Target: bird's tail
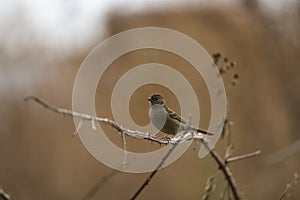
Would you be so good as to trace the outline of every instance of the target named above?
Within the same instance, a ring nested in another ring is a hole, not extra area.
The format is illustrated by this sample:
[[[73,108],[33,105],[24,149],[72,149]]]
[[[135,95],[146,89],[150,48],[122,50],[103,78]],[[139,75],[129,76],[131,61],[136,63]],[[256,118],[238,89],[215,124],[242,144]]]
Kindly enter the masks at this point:
[[[199,133],[201,133],[211,136],[215,134],[213,133],[199,129],[195,130]]]
[[[195,132],[204,134],[209,136],[213,136],[215,134],[204,130],[199,129],[193,126],[185,124],[180,124],[182,125],[181,127],[182,129],[180,130],[190,130],[195,131]]]

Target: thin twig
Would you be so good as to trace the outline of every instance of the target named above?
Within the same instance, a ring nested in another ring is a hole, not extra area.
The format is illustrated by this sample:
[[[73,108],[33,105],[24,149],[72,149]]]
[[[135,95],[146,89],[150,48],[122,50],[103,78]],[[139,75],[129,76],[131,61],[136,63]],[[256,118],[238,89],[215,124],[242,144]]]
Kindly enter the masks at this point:
[[[127,145],[126,138],[125,134],[122,134],[123,148],[124,157],[123,158],[123,163],[122,164],[123,168],[125,168],[127,164],[127,156],[128,154],[127,149]]]
[[[167,159],[175,149],[176,147],[179,143],[179,141],[173,145],[167,153],[162,159],[160,163],[159,163],[155,169],[148,177],[136,192],[130,200],[135,200],[138,196],[150,182],[155,175],[163,165]]]
[[[10,196],[2,189],[0,187],[0,200],[11,200]]]
[[[226,193],[227,195],[227,199],[231,199],[229,197],[230,193],[229,195],[230,191],[230,189],[228,185],[228,182],[225,182],[225,186],[220,196],[220,200],[225,200],[226,195],[225,197]]]
[[[225,162],[226,164],[228,163],[237,161],[253,157],[258,155],[262,152],[259,150],[257,150],[257,151],[246,154],[241,155],[227,158],[226,160],[225,158]]]
[[[104,176],[102,177],[101,178],[89,191],[82,199],[83,200],[88,200],[92,199],[93,196],[103,187],[106,182],[119,172],[120,171],[113,169],[115,170],[113,170]]]
[[[216,182],[215,178],[216,180],[215,176],[210,176],[207,180],[207,182],[205,188],[205,192],[203,196],[202,195],[202,200],[209,200],[209,198],[213,192],[216,186]]]
[[[287,184],[285,189],[282,194],[281,193],[280,200],[281,200],[285,199],[289,193],[290,193],[293,188],[296,183],[297,185],[298,179],[299,181],[299,177],[298,173],[295,173],[294,176],[293,180],[288,184]]]

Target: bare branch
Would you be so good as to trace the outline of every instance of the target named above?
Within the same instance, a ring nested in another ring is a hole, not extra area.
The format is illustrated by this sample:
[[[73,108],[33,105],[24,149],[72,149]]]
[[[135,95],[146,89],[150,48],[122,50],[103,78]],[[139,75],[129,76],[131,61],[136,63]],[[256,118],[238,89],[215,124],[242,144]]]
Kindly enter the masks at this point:
[[[230,199],[230,189],[227,181],[225,184],[225,186],[220,196],[220,200],[225,200],[225,198]]]
[[[238,187],[234,178],[233,177],[231,172],[229,168],[225,162],[218,154],[215,150],[210,148],[208,142],[203,140],[203,143],[205,147],[209,150],[212,157],[214,158],[218,165],[220,170],[221,170],[225,177],[230,187],[233,194],[235,200],[240,200],[241,198],[240,193],[239,195]]]
[[[113,169],[115,170],[113,170],[104,176],[102,177],[101,178],[89,191],[82,199],[83,200],[88,200],[92,199],[95,194],[103,187],[105,183],[119,172],[120,171]]]
[[[205,136],[204,135],[200,133],[190,132],[186,133],[183,137],[179,136],[176,136],[170,139],[166,138],[157,137],[153,135],[146,133],[134,130],[130,130],[123,127],[119,124],[114,121],[110,120],[106,118],[97,117],[74,111],[61,108],[57,108],[52,106],[48,104],[44,101],[38,98],[33,96],[29,96],[23,100],[27,101],[31,100],[39,104],[45,108],[59,114],[65,115],[73,117],[80,118],[81,120],[85,120],[93,122],[100,122],[104,124],[110,125],[112,128],[116,129],[119,133],[128,135],[136,138],[140,138],[148,140],[162,144],[176,144],[177,142],[181,143],[189,140],[198,139],[202,140]]]
[[[0,188],[0,200],[10,200],[11,198],[10,197],[4,190]]]
[[[257,151],[246,154],[241,155],[227,158],[226,160],[225,158],[225,163],[228,163],[241,160],[253,157],[258,155],[262,152],[259,150],[257,150]]]
[[[132,200],[136,199],[138,196],[150,182],[155,175],[163,165],[164,163],[174,150],[176,147],[180,142],[179,143],[180,139],[179,141],[175,143],[172,147],[163,158],[160,163],[159,163],[155,169],[148,177],[137,191],[133,196],[131,199]],[[183,134],[182,137],[184,136]]]
[[[147,179],[139,189],[134,195],[131,199],[135,199],[146,186],[147,186],[154,176],[162,166],[166,160],[176,147],[178,144],[190,140],[197,139],[203,142],[204,145],[209,151],[214,160],[216,161],[220,169],[224,175],[232,192],[233,196],[235,200],[239,200],[241,199],[235,179],[234,179],[230,170],[225,161],[221,158],[215,150],[211,148],[206,140],[204,135],[200,133],[190,132],[190,131],[184,134],[179,134],[173,138],[168,139],[164,138],[160,138],[149,134],[137,131],[124,128],[117,123],[111,120],[104,118],[97,117],[65,109],[53,107],[36,97],[31,96],[26,98],[25,97],[25,101],[32,100],[46,108],[54,112],[64,115],[68,115],[68,116],[80,118],[82,120],[86,120],[94,122],[100,122],[109,125],[113,128],[117,130],[119,133],[128,135],[136,138],[140,138],[148,140],[162,144],[172,144],[172,147],[165,156],[154,171],[150,175]],[[236,160],[244,159],[246,155],[243,155],[243,158],[233,158]],[[252,156],[247,155],[246,157],[250,157]]]
[[[299,181],[299,177],[298,173],[295,173],[294,176],[293,180],[288,184],[287,184],[285,189],[281,195],[280,198],[280,200],[286,199],[288,195],[291,191],[293,188],[296,183],[297,185],[298,179]]]
[[[202,198],[202,200],[208,200],[214,190],[216,186],[216,180],[215,176],[210,176],[207,180],[207,182],[205,188],[205,192]]]

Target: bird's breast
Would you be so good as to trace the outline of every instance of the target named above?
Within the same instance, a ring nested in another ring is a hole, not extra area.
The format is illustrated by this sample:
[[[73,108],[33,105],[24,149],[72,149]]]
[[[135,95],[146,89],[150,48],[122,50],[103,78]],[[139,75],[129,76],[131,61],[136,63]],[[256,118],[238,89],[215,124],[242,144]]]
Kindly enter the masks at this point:
[[[167,119],[168,114],[164,106],[160,105],[153,105],[150,107],[149,114],[149,115],[153,124],[157,129],[161,130],[164,126]]]

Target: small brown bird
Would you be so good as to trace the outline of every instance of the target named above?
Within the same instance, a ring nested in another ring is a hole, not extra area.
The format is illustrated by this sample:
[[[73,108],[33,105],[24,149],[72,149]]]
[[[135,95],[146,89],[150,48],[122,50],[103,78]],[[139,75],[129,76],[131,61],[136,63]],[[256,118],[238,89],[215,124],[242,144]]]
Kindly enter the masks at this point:
[[[149,112],[149,116],[150,116],[152,122],[156,128],[167,134],[174,135],[175,135],[180,132],[186,130],[191,130],[196,132],[205,134],[210,135],[214,135],[214,134],[197,128],[189,125],[178,115],[173,111],[167,107],[166,103],[162,95],[160,94],[153,94],[152,96],[147,99],[151,104]]]

